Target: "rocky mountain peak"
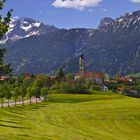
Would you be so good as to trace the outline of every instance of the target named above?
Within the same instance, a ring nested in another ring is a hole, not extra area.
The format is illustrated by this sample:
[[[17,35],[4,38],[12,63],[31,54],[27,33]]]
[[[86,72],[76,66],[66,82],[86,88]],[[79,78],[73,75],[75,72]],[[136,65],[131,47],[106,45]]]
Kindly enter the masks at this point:
[[[136,10],[138,11],[135,11],[131,14],[134,16],[140,16],[140,10]]]
[[[44,24],[31,18],[22,18],[20,19],[12,19],[9,25],[9,29],[5,36],[0,40],[0,44],[4,44],[14,42],[23,38],[25,38],[38,35],[45,34],[59,30],[56,27],[47,25]]]
[[[113,22],[114,22],[114,19],[113,19],[109,17],[104,17],[106,18],[101,19],[99,27],[108,25]]]
[[[25,18],[19,20],[10,25],[9,31],[7,35],[8,39],[13,39],[13,37],[22,38],[18,41],[16,41],[12,44],[6,46],[8,50],[5,62],[12,64],[14,70],[14,74],[25,73],[25,72],[34,73],[52,73],[59,67],[63,67],[65,71],[70,72],[78,72],[78,62],[79,56],[82,52],[85,57],[85,70],[90,71],[103,71],[111,75],[117,75],[115,74],[125,75],[131,73],[140,71],[140,42],[139,38],[140,34],[140,11],[136,11],[132,13],[127,13],[115,19],[108,17],[101,20],[100,27],[97,29],[78,29],[78,28],[66,30],[67,29],[58,29],[52,26],[45,25],[37,21],[31,19]],[[37,32],[39,34],[33,34]],[[29,37],[34,36],[35,37]]]

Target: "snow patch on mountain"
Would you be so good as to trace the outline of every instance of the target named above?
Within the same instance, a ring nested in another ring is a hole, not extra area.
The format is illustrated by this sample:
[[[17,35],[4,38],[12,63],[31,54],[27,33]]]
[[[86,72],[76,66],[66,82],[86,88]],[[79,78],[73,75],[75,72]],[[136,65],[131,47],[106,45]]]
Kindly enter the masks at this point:
[[[37,22],[32,24],[34,27],[38,27],[42,24],[40,22]]]
[[[31,29],[35,27],[38,28],[40,27],[41,23],[39,22],[34,21],[31,23],[28,21],[24,21],[27,19],[24,20],[23,18],[21,21],[21,24],[20,28],[22,29],[26,32],[30,31]]]
[[[31,23],[29,26],[27,26],[21,25],[20,28],[24,30],[26,32],[28,32],[32,27]]]
[[[31,36],[40,35],[39,31],[34,31],[32,32],[31,32],[27,35],[23,38],[26,38]]]
[[[50,33],[48,32],[53,32],[59,29],[57,29],[57,28],[53,26],[45,25],[44,24],[34,20],[35,19],[27,18],[20,18],[22,19],[13,18],[10,23],[9,26],[8,32],[3,37],[0,41],[0,44],[6,44],[8,42],[12,42],[10,41],[14,42],[23,38],[25,38],[38,35],[45,34]]]

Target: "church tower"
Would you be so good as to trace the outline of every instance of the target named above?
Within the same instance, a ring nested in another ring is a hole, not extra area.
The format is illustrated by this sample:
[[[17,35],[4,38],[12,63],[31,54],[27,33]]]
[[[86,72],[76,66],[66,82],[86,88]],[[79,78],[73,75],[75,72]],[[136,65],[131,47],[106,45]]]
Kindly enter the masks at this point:
[[[84,76],[84,56],[82,55],[80,55],[79,64],[79,74],[80,78],[83,78]]]

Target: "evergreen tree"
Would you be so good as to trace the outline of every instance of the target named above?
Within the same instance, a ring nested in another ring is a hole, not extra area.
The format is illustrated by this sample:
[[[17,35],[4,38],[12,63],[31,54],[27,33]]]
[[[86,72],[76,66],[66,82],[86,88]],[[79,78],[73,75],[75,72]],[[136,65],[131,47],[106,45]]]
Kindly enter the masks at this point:
[[[3,18],[1,14],[0,15],[0,40],[2,38],[4,34],[8,31],[9,24],[11,16],[11,14],[12,10],[11,10],[7,12],[7,16]],[[6,51],[6,49],[1,48],[0,51],[0,75],[4,75],[11,74],[12,73],[12,69],[10,65],[8,64],[9,65],[4,65],[3,61],[4,55]],[[0,12],[2,10],[4,6],[5,0],[1,0],[3,1],[0,1]]]
[[[64,77],[65,76],[62,68],[61,68],[57,70],[56,73],[57,80],[62,80]]]

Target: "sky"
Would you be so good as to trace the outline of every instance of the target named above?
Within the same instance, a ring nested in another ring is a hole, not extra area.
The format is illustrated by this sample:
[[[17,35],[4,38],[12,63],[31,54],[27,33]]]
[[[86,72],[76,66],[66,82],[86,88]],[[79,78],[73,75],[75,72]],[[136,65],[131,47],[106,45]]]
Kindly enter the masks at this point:
[[[40,21],[46,24],[53,25],[59,28],[68,28],[66,29],[73,28],[96,28],[99,24],[101,19],[105,17],[111,17],[115,19],[116,18],[128,12],[130,13],[137,10],[140,10],[140,0],[38,0],[8,0],[6,1],[4,11],[3,9],[2,14],[5,14],[7,10],[12,8],[14,10],[12,14],[13,17],[17,17],[20,18],[25,17],[32,18],[36,20]]]

